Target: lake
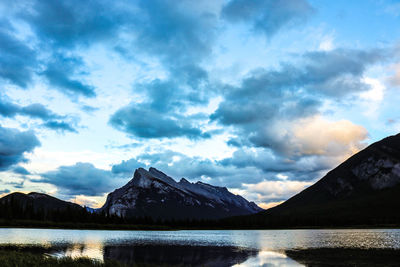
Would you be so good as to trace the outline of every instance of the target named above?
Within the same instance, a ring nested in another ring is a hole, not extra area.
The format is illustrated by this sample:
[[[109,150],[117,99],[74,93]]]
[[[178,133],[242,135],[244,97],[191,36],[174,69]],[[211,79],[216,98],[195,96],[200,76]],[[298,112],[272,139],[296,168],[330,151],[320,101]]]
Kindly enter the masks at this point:
[[[112,259],[127,263],[144,262],[156,264],[162,263],[198,266],[261,266],[267,263],[271,266],[304,266],[286,255],[285,251],[295,249],[326,248],[359,248],[363,249],[380,248],[387,248],[400,249],[400,229],[337,229],[299,230],[193,230],[171,231],[124,231],[90,230],[33,229],[3,228],[0,231],[0,244],[39,245],[55,248],[50,254],[57,256],[70,256],[74,257],[85,256],[101,260]]]

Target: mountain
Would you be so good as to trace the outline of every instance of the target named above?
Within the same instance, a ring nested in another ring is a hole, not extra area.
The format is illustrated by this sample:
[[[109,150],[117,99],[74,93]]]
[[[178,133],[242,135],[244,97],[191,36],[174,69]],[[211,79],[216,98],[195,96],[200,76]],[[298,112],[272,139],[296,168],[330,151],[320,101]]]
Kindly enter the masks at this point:
[[[27,194],[16,192],[7,195],[0,199],[0,219],[11,220],[30,220],[47,222],[50,221],[57,222],[84,221],[88,219],[85,209],[78,205],[73,203],[67,202],[45,194],[32,192],[32,193]]]
[[[316,183],[280,205],[260,213],[254,216],[245,218],[235,218],[238,220],[245,221],[250,224],[257,224],[266,227],[303,226],[323,226],[396,224],[400,224],[400,134],[386,138],[369,146],[353,156],[328,173]]]
[[[200,182],[192,183],[183,178],[178,182],[155,168],[150,168],[148,171],[142,168],[138,168],[135,172],[132,180],[122,187],[109,194],[107,198],[106,202],[100,211],[112,215],[129,218],[136,217],[151,217],[155,219],[214,219],[232,216],[251,214],[263,211],[255,203],[249,202],[241,196],[230,193],[225,187],[219,187]]]
[[[0,199],[0,204],[10,206],[14,205],[18,205],[18,207],[22,209],[26,209],[30,208],[36,211],[40,209],[44,211],[50,211],[59,210],[61,211],[69,209],[76,209],[81,211],[82,207],[76,204],[70,202],[64,201],[46,194],[33,192],[27,194],[16,192],[7,195]]]

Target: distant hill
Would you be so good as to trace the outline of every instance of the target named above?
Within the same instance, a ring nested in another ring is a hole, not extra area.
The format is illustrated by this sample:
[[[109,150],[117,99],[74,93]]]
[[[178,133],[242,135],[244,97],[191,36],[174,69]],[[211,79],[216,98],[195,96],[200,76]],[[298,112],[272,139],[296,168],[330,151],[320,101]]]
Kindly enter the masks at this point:
[[[28,194],[18,192],[14,192],[5,196],[0,199],[0,219],[24,220],[55,221],[74,221],[83,220],[86,214],[86,212],[84,208],[76,204],[59,199],[45,194],[33,192]]]
[[[261,227],[321,226],[369,225],[386,224],[400,224],[400,134],[383,139],[371,145],[353,156],[328,173],[316,183],[288,200],[282,204],[253,216],[234,218],[231,223],[251,225]]]
[[[82,209],[82,207],[77,204],[61,200],[57,198],[50,196],[46,194],[33,192],[26,194],[18,192],[13,193],[9,194],[0,199],[0,204],[12,206],[12,204],[18,204],[19,208],[23,209],[27,209],[31,208],[35,211],[41,210],[46,211],[60,210],[73,209]]]
[[[109,194],[105,204],[100,210],[101,212],[112,215],[117,215],[121,217],[151,217],[154,219],[175,219],[179,220],[190,219],[215,219],[232,216],[252,214],[262,211],[255,203],[249,202],[241,196],[233,194],[224,187],[219,187],[200,182],[192,183],[183,178],[178,182],[155,168],[150,168],[148,171],[142,168],[138,168],[135,172],[132,180],[122,187]]]

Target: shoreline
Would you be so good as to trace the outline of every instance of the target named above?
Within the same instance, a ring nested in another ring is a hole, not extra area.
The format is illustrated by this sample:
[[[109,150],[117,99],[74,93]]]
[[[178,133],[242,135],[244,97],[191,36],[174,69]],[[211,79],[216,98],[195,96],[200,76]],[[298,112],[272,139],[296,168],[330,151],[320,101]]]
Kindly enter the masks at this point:
[[[131,231],[168,231],[191,230],[335,230],[358,229],[400,229],[400,225],[361,225],[339,226],[321,226],[317,227],[313,226],[308,226],[279,228],[245,227],[187,227],[189,226],[182,227],[180,226],[174,227],[166,225],[144,225],[114,224],[102,224],[80,223],[65,223],[59,224],[59,223],[36,221],[10,221],[6,223],[0,221],[0,228],[4,229],[7,228],[36,229],[54,229],[77,230],[117,230],[124,231],[122,230]]]

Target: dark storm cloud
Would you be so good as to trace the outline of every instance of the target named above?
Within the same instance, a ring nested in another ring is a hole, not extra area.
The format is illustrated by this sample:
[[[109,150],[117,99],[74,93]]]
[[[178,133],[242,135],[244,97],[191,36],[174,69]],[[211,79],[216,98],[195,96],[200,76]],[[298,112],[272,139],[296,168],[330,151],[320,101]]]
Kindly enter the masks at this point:
[[[41,175],[42,179],[36,181],[55,185],[59,189],[60,193],[73,196],[76,195],[100,196],[115,189],[117,184],[110,171],[99,169],[89,163],[79,162],[71,166],[61,166],[56,170],[44,173]]]
[[[0,22],[0,77],[25,89],[32,80],[33,72],[37,66],[36,51],[26,45],[26,42],[17,38],[13,34],[14,30],[10,23],[1,19]]]
[[[268,37],[270,37],[275,34],[281,29],[285,27],[296,26],[303,23],[314,11],[314,10],[306,0],[254,0],[250,1],[244,0],[231,0],[222,8],[222,17],[231,22],[242,22],[249,23],[253,30],[263,33]]]
[[[24,153],[29,152],[33,152],[34,148],[40,146],[40,142],[32,131],[27,131],[23,132],[16,129],[7,128],[0,126],[0,172],[8,169],[12,166],[21,162],[27,162]]]

